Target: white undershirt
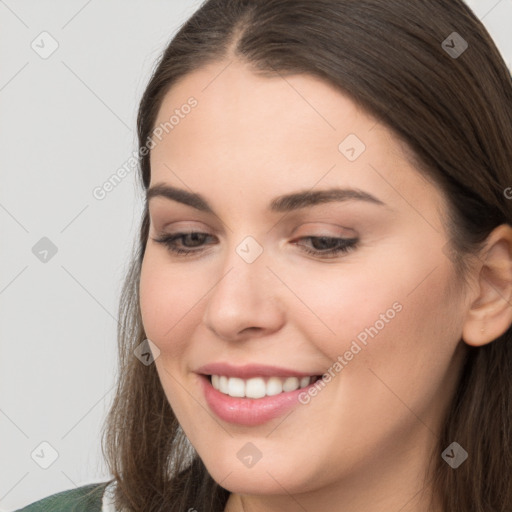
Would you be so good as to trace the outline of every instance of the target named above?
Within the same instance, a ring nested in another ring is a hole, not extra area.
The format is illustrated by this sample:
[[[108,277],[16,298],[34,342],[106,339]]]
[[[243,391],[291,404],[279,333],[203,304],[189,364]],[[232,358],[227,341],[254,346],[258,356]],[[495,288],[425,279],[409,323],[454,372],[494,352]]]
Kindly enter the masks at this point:
[[[112,502],[112,493],[116,482],[114,482],[116,481],[112,482],[105,488],[102,500],[102,507],[101,512],[116,512],[116,511]]]

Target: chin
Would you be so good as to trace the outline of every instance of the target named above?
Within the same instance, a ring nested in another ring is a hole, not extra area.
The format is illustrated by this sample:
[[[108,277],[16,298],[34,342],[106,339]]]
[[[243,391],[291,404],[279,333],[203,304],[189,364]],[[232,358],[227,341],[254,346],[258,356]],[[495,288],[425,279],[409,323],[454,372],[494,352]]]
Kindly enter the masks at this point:
[[[231,457],[214,461],[206,461],[205,465],[209,473],[218,484],[233,493],[259,495],[283,494],[283,489],[292,494],[305,492],[308,481],[316,481],[306,476],[297,474],[297,465],[290,461],[283,467],[270,460],[265,462],[263,457],[251,467],[247,467],[235,457],[234,461]]]

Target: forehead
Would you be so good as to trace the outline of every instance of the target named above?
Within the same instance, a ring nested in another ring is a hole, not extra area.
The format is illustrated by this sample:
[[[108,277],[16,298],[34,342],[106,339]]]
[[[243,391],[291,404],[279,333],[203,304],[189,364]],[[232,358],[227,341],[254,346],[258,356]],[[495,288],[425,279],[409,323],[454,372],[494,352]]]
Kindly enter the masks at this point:
[[[237,144],[243,144],[246,151],[252,148],[261,153],[262,143],[274,147],[293,142],[304,142],[309,148],[313,145],[329,146],[337,151],[339,142],[349,133],[354,133],[370,145],[384,145],[381,149],[390,150],[395,149],[391,135],[383,127],[369,134],[379,123],[360,109],[346,96],[325,81],[309,75],[275,76],[270,78],[255,74],[248,67],[237,62],[222,62],[203,67],[183,77],[169,90],[162,103],[155,125],[164,126],[176,110],[180,109],[192,97],[196,99],[198,105],[171,129],[170,145],[174,143],[176,152],[182,142],[202,141],[217,146],[223,145],[235,152]],[[297,154],[301,151],[302,144],[294,149]]]
[[[223,184],[251,190],[267,196],[288,192],[292,183],[295,189],[310,188],[321,181],[324,186],[353,186],[375,192],[388,203],[407,196],[409,201],[424,201],[427,187],[435,194],[435,188],[411,165],[401,141],[388,129],[363,110],[338,89],[317,77],[302,75],[262,77],[238,62],[219,62],[199,69],[183,77],[165,95],[154,126],[166,126],[151,153],[151,183],[171,183],[208,193],[207,187],[222,192]],[[361,154],[356,160],[350,161],[340,148],[347,139],[360,145]],[[197,102],[193,108],[183,108],[192,98]],[[168,121],[174,114],[172,130]]]

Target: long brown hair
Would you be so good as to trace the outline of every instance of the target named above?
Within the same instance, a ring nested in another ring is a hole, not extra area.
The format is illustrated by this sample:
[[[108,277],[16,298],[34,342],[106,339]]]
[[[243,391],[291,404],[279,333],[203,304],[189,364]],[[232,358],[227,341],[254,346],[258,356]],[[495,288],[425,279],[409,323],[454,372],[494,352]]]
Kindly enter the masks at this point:
[[[512,224],[512,204],[503,193],[512,183],[512,80],[504,61],[484,26],[461,0],[208,0],[191,16],[168,45],[154,71],[140,103],[137,123],[140,155],[140,180],[143,191],[149,186],[151,169],[148,152],[141,151],[151,135],[164,96],[177,80],[208,63],[238,59],[262,75],[310,74],[335,86],[394,133],[406,146],[419,172],[439,185],[448,199],[449,209],[446,221],[451,258],[461,280],[465,280],[470,256],[477,254],[490,231],[502,223]],[[213,480],[186,438],[164,394],[154,364],[144,366],[132,352],[146,338],[141,321],[138,288],[149,225],[148,209],[146,205],[119,306],[119,371],[117,392],[104,427],[103,450],[117,487],[116,498],[118,510],[152,512],[198,510],[202,512],[222,512],[230,493]],[[444,512],[510,512],[512,508],[512,342],[510,329],[498,339],[480,348],[468,346],[459,384],[444,422],[437,449],[432,455],[434,492],[440,496]],[[455,470],[443,461],[440,453],[455,440],[469,453],[470,459]],[[445,40],[452,48],[455,31],[469,44],[460,56],[448,53]]]

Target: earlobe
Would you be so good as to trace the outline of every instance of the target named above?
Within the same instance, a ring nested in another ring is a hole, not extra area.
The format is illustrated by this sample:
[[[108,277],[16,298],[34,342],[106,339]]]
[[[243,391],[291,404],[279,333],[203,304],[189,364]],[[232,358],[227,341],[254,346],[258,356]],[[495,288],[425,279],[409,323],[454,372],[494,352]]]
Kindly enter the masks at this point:
[[[465,343],[472,346],[481,346],[489,343],[496,339],[508,330],[512,323],[512,227],[507,224],[502,224],[493,230],[488,237],[476,268],[477,276],[477,296],[472,302],[463,326],[462,338]]]

